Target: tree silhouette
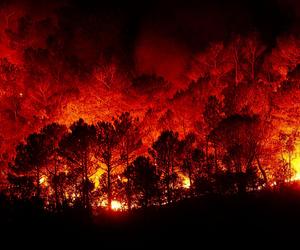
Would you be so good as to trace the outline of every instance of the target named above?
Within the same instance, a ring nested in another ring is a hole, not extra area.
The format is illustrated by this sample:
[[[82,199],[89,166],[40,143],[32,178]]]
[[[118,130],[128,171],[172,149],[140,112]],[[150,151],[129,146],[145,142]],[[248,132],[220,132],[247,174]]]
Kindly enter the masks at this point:
[[[34,180],[35,179],[30,176],[18,176],[14,174],[8,174],[7,178],[10,184],[9,191],[10,196],[12,197],[16,197],[22,200],[30,200],[34,194],[35,189]]]
[[[203,116],[204,120],[208,127],[208,134],[213,129],[218,126],[218,124],[222,119],[223,115],[222,110],[222,105],[218,99],[214,96],[210,96],[205,106],[204,113],[203,111]],[[214,155],[215,162],[214,163],[216,173],[218,171],[217,156],[217,147],[215,143],[213,143]],[[208,161],[209,155],[208,151],[209,145],[209,139],[207,135],[206,138],[206,162],[207,166],[209,163],[209,159]]]
[[[10,165],[11,170],[18,175],[19,174],[27,174],[34,178],[34,183],[36,190],[35,195],[39,200],[41,193],[41,184],[42,170],[45,166],[48,158],[52,150],[49,150],[48,143],[45,138],[46,137],[42,134],[35,133],[28,136],[26,140],[26,144],[21,143],[17,146],[16,151],[16,156],[14,160],[14,163]]]
[[[193,154],[195,147],[196,134],[190,133],[185,136],[185,137],[179,144],[179,149],[178,149],[180,156],[182,164],[181,165],[181,169],[188,177],[191,191],[193,188],[194,180],[195,168],[193,160]]]
[[[64,172],[64,171],[60,157],[59,150],[59,144],[61,140],[67,133],[67,127],[63,125],[60,125],[56,123],[52,123],[44,127],[41,131],[41,132],[44,136],[45,140],[47,141],[47,145],[49,152],[49,158],[48,156],[46,167],[48,172],[50,176],[50,183],[54,191],[55,201],[55,206],[58,211],[61,205],[61,204],[59,192],[59,187],[60,179],[62,179],[58,176]]]
[[[106,122],[98,122],[96,126],[97,136],[97,141],[96,156],[99,161],[99,166],[104,172],[106,177],[105,186],[107,194],[108,209],[111,209],[111,204],[113,196],[112,192],[113,190],[114,175],[114,171],[120,163],[120,158],[115,156],[119,154],[118,147],[120,140],[120,138],[113,124]],[[100,164],[103,162],[104,166]]]
[[[212,193],[214,188],[214,167],[215,163],[214,156],[210,154],[207,158],[204,151],[198,144],[198,147],[195,147],[192,152],[191,158],[193,167],[193,184],[192,188],[196,189],[195,190],[195,194],[197,195],[201,195],[205,193]]]
[[[90,176],[96,171],[94,166],[92,163],[92,155],[96,140],[96,132],[95,127],[84,122],[82,118],[77,121],[70,126],[71,132],[65,135],[61,140],[59,144],[59,148],[61,156],[65,158],[67,162],[71,167],[72,172],[74,180],[77,180],[77,183],[73,183],[80,189],[81,201],[83,207],[89,210],[91,208],[90,193],[93,188],[93,184],[90,180]]]
[[[283,154],[287,154],[287,158],[286,161],[288,162],[288,166],[291,170],[292,169],[292,165],[291,163],[292,159],[292,155],[295,150],[295,146],[297,137],[298,136],[298,132],[296,129],[295,131],[291,131],[293,132],[289,134],[281,132],[279,135],[279,139],[281,144],[282,152],[282,156],[283,160],[284,158]]]
[[[138,149],[142,146],[141,133],[138,121],[138,119],[133,119],[128,112],[126,112],[121,114],[118,118],[114,120],[114,126],[119,139],[120,159],[125,169],[129,170],[124,174],[127,179],[126,188],[127,200],[127,204],[129,210],[131,207],[131,185],[132,185],[131,181],[129,164],[131,163],[135,156]]]
[[[157,195],[159,191],[158,186],[159,177],[156,173],[155,167],[150,161],[150,157],[138,156],[134,161],[130,167],[132,169],[133,191],[135,195],[139,205],[145,208],[154,203],[154,199]]]
[[[210,129],[212,129],[217,126],[220,121],[222,118],[222,106],[220,102],[217,98],[216,96],[209,96],[208,100],[205,106],[205,108],[203,114],[204,120]]]
[[[244,63],[243,64],[244,75],[253,83],[257,78],[259,71],[261,65],[263,61],[264,60],[261,60],[266,49],[266,47],[262,42],[260,38],[258,33],[252,33],[248,35],[248,36],[244,38],[244,45],[242,50],[243,54]]]
[[[212,131],[209,136],[212,141],[225,149],[224,156],[226,166],[229,173],[235,173],[238,189],[239,192],[245,192],[247,184],[247,177],[245,174],[250,172],[249,170],[251,169],[257,153],[258,143],[260,139],[259,135],[260,134],[256,132],[260,129],[260,122],[259,117],[255,116],[252,117],[248,116],[244,116],[237,115],[226,118],[219,123],[219,126]],[[231,165],[233,168],[232,170]]]
[[[123,175],[126,179],[126,183],[123,186],[125,192],[125,196],[126,196],[128,210],[131,210],[133,202],[134,190],[133,184],[134,178],[134,171],[132,163],[131,165],[128,165],[124,170]]]
[[[168,204],[172,203],[173,197],[173,193],[175,186],[175,182],[177,178],[177,175],[175,170],[178,150],[179,143],[178,134],[171,131],[163,131],[156,141],[153,143],[152,147],[149,151],[153,158],[158,169],[158,174],[161,175],[162,181],[165,187],[165,192]]]

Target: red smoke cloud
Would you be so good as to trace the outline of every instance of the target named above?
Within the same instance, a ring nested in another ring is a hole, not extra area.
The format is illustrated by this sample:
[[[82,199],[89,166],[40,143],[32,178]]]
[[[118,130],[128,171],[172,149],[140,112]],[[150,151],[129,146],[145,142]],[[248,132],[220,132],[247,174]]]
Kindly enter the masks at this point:
[[[138,73],[143,74],[155,74],[164,77],[168,81],[172,82],[179,86],[185,83],[185,70],[189,62],[190,54],[188,50],[185,46],[174,39],[160,35],[149,32],[143,32],[136,43],[135,56],[136,68]]]

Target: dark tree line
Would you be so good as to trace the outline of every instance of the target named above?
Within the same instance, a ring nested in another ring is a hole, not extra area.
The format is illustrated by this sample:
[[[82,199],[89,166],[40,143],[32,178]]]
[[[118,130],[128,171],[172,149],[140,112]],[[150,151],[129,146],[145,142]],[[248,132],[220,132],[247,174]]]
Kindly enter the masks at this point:
[[[113,200],[120,202],[124,208],[130,209],[139,207],[158,206],[172,203],[182,199],[207,194],[227,194],[242,193],[269,187],[269,177],[261,161],[264,152],[263,148],[264,136],[261,130],[267,126],[258,116],[242,115],[232,115],[224,117],[221,111],[221,105],[215,96],[208,99],[204,114],[209,130],[204,141],[195,133],[191,132],[183,136],[171,130],[164,130],[146,151],[142,141],[143,128],[139,120],[134,118],[128,113],[124,113],[110,122],[103,121],[90,125],[80,119],[71,125],[69,129],[65,126],[54,123],[43,128],[40,132],[31,134],[25,140],[17,146],[15,159],[9,166],[8,180],[10,184],[7,190],[11,198],[25,200],[36,199],[46,208],[55,211],[59,211],[65,207],[79,206],[89,211],[99,206],[105,206],[111,209]],[[289,178],[291,171],[285,171],[282,178]],[[291,145],[290,141],[286,139],[286,144]]]

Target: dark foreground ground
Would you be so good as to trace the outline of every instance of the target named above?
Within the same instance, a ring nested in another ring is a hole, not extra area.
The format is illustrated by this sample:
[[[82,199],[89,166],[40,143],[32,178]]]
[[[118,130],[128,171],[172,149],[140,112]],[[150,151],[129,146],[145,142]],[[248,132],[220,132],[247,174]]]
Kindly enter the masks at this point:
[[[13,213],[7,213],[7,208],[1,208],[1,228],[0,241],[2,245],[9,244],[4,249],[19,247],[19,249],[58,249],[62,248],[67,249],[82,246],[86,249],[106,249],[110,248],[119,249],[156,249],[161,248],[168,249],[176,247],[176,249],[210,249],[217,246],[223,249],[232,248],[245,249],[250,247],[256,249],[263,247],[268,248],[282,246],[283,249],[287,249],[291,246],[298,248],[298,243],[300,239],[300,189],[297,186],[283,190],[248,194],[242,197],[238,196],[225,197],[209,196],[197,199],[183,201],[167,208],[143,210],[126,213],[101,214],[91,220],[82,215],[79,211],[71,210],[62,215],[53,215],[27,208]]]

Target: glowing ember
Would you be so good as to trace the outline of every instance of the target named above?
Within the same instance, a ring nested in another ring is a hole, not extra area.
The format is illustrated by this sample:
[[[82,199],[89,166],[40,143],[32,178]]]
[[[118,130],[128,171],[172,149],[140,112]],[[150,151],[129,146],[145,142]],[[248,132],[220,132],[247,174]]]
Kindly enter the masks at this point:
[[[113,200],[111,204],[111,209],[115,211],[118,211],[122,209],[122,205],[119,201],[115,200]]]

